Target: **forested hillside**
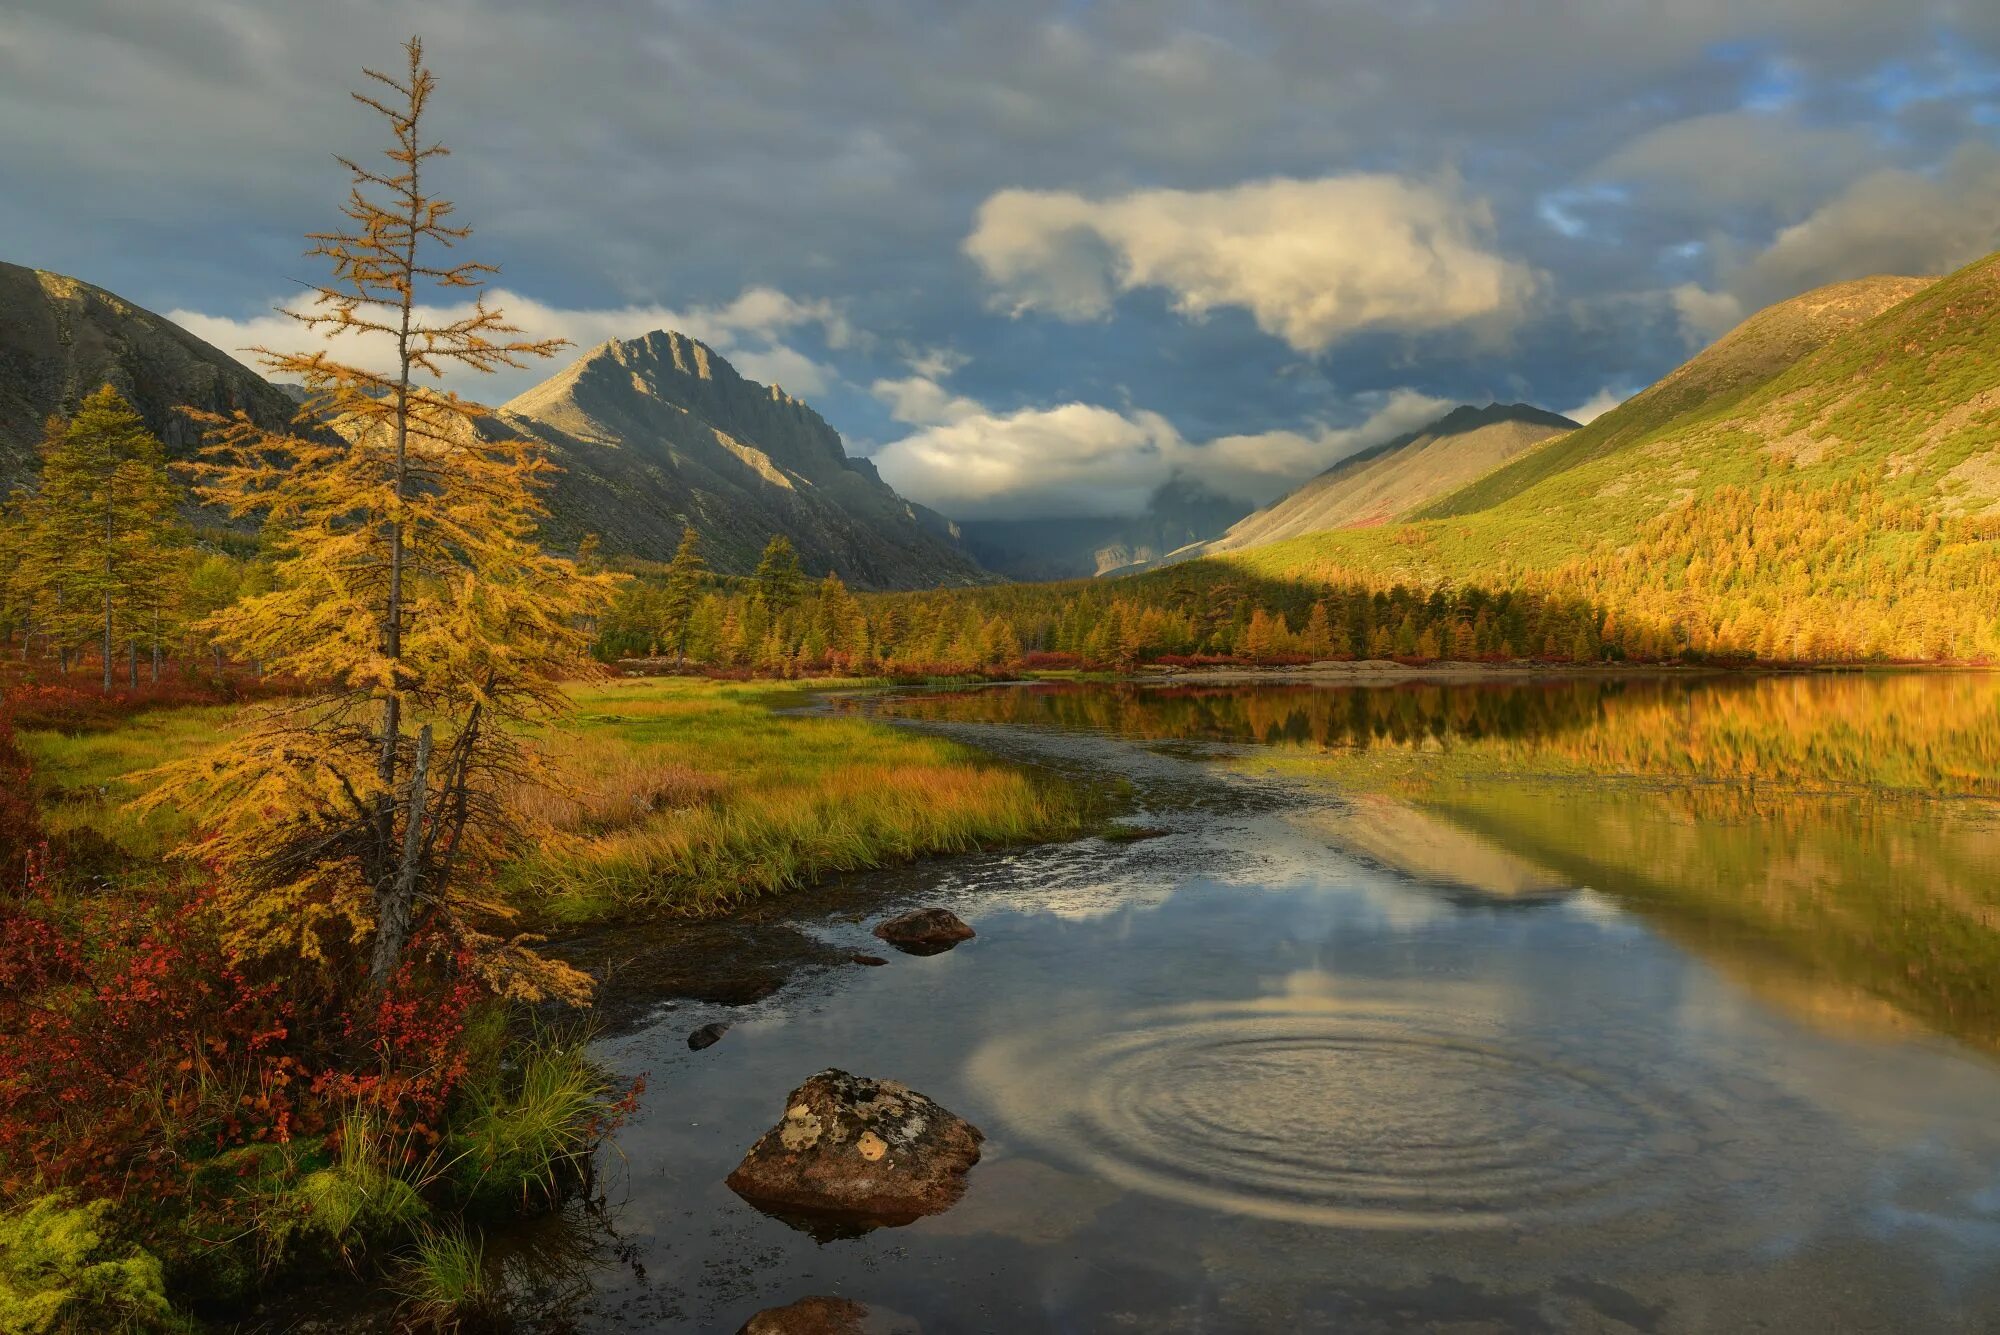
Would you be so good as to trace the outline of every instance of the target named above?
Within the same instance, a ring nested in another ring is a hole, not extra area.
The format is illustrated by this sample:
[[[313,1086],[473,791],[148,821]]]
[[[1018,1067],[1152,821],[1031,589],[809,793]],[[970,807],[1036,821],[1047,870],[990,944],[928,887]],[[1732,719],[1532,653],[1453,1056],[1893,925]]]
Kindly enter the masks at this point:
[[[1625,406],[1443,500],[1416,523],[1303,537],[1226,556],[1241,571],[1266,578],[1389,586],[1472,585],[1586,599],[1605,609],[1607,642],[1653,641],[1668,651],[1783,659],[1973,659],[2000,653],[2000,312],[2000,258],[1989,257],[1943,280],[1877,279],[1821,290],[1770,309]]]

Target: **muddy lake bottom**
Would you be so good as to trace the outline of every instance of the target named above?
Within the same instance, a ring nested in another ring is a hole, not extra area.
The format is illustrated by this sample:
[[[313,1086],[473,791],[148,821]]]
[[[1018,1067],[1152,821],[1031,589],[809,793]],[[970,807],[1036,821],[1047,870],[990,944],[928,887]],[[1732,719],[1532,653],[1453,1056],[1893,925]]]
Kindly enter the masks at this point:
[[[1775,772],[1794,754],[1837,769],[1814,726],[1862,736],[1868,755],[1994,743],[2000,682],[1913,681],[1407,686],[1227,686],[1157,690],[1101,684],[846,696],[827,704],[946,733],[1074,776],[1123,778],[1155,839],[1077,843],[955,859],[844,881],[728,924],[627,931],[575,946],[608,975],[604,1064],[650,1081],[644,1107],[600,1156],[594,1202],[493,1241],[518,1289],[528,1330],[733,1331],[756,1311],[822,1293],[866,1303],[881,1328],[956,1331],[1970,1331],[2000,1329],[2000,1080],[1985,965],[1994,962],[2000,870],[1982,793],[1926,793],[1879,810],[1847,790],[1798,805],[1717,802],[1720,760],[1689,741],[1776,717],[1783,735],[1754,742]],[[804,1078],[826,1067],[905,1082],[982,1128],[988,1140],[957,1206],[909,1225],[823,1243],[743,1203],[722,1181]],[[927,959],[888,952],[867,931],[888,910],[916,903],[951,907],[979,936]],[[1981,742],[1912,738],[1900,722],[1919,706]],[[1517,793],[1480,777],[1482,756],[1509,775],[1541,764],[1544,780]],[[1394,784],[1359,785],[1357,749],[1394,769]],[[1924,929],[1907,940],[1871,926],[1870,909]],[[1949,829],[1931,834],[1923,802],[1950,796]],[[714,1046],[690,1051],[688,1033],[716,1021],[730,1026]]]

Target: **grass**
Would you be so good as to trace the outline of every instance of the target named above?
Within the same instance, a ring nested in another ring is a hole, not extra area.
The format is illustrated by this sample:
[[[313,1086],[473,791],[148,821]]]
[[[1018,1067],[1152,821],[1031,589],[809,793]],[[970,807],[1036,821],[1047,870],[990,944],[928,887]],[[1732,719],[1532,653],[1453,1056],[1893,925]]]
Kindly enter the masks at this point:
[[[466,1094],[467,1109],[453,1129],[451,1174],[460,1195],[474,1205],[551,1205],[560,1199],[566,1185],[577,1178],[598,1140],[597,1128],[614,1098],[606,1074],[589,1059],[584,1039],[538,1028],[472,1083]]]
[[[403,1261],[396,1288],[420,1329],[453,1330],[487,1315],[498,1305],[499,1294],[488,1276],[482,1238],[458,1227],[427,1227],[419,1231],[414,1244]]]
[[[553,820],[571,839],[516,867],[509,883],[559,922],[578,923],[637,913],[713,914],[751,899],[806,885],[826,875],[1000,844],[1073,836],[1089,825],[1090,802],[1072,787],[994,761],[965,746],[857,718],[784,716],[777,709],[806,702],[805,691],[757,684],[650,678],[594,686],[576,693],[577,720],[567,733],[550,733],[547,747],[577,793],[545,789],[515,795],[514,802]]]
[[[503,888],[533,915],[561,926],[649,913],[712,914],[834,874],[989,846],[1075,836],[1093,827],[1097,803],[1073,785],[991,759],[966,746],[854,717],[794,716],[777,711],[809,702],[810,687],[666,678],[588,684],[573,693],[574,717],[535,732],[557,771],[555,783],[519,787],[506,798],[514,811],[555,828],[562,838],[507,870]],[[201,751],[229,726],[232,710],[203,708],[144,712],[113,730],[72,735],[44,730],[21,733],[51,837],[123,862],[126,875],[155,865],[188,830],[174,812],[137,816],[124,805],[137,791],[122,776]]]
[[[44,827],[52,841],[105,841],[135,863],[157,863],[188,833],[186,822],[174,811],[158,811],[141,816],[124,808],[139,790],[124,777],[173,759],[191,755],[212,744],[236,716],[239,706],[203,706],[149,710],[132,716],[113,729],[70,733],[45,729],[20,731],[17,743],[33,769],[35,793],[42,810]]]

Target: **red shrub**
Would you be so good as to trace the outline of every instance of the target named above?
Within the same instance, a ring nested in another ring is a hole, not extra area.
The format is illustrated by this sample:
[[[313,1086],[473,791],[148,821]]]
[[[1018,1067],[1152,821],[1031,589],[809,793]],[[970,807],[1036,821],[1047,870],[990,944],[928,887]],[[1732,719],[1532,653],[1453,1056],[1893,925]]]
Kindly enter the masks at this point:
[[[23,891],[30,865],[43,840],[39,814],[29,783],[31,769],[15,745],[11,714],[4,701],[0,701],[0,900]]]
[[[344,1110],[359,1105],[379,1114],[382,1128],[406,1141],[434,1138],[444,1106],[465,1076],[464,1021],[481,994],[444,959],[411,964],[381,1000],[361,1007],[296,975],[265,975],[245,968],[224,950],[212,891],[208,886],[151,886],[142,895],[112,894],[79,901],[58,899],[44,878],[0,905],[0,1195],[35,1184],[73,1187],[90,1196],[165,1195],[184,1188],[201,1162],[230,1147],[322,1135]]]

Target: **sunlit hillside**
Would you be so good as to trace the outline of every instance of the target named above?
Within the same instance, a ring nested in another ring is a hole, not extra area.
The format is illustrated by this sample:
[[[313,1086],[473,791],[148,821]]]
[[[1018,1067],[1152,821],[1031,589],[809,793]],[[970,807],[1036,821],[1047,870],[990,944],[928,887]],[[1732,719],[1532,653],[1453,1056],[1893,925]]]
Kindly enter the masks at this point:
[[[1435,517],[1385,528],[1316,534],[1223,557],[1257,575],[1431,585],[1447,581],[1588,595],[1620,622],[1657,638],[1664,648],[1785,658],[1981,658],[2000,652],[2000,459],[2000,397],[1994,369],[2000,349],[2000,258],[1989,257],[1937,283],[1882,278],[1820,291],[1770,309],[1639,397],[1582,430],[1555,440],[1434,506]]]

